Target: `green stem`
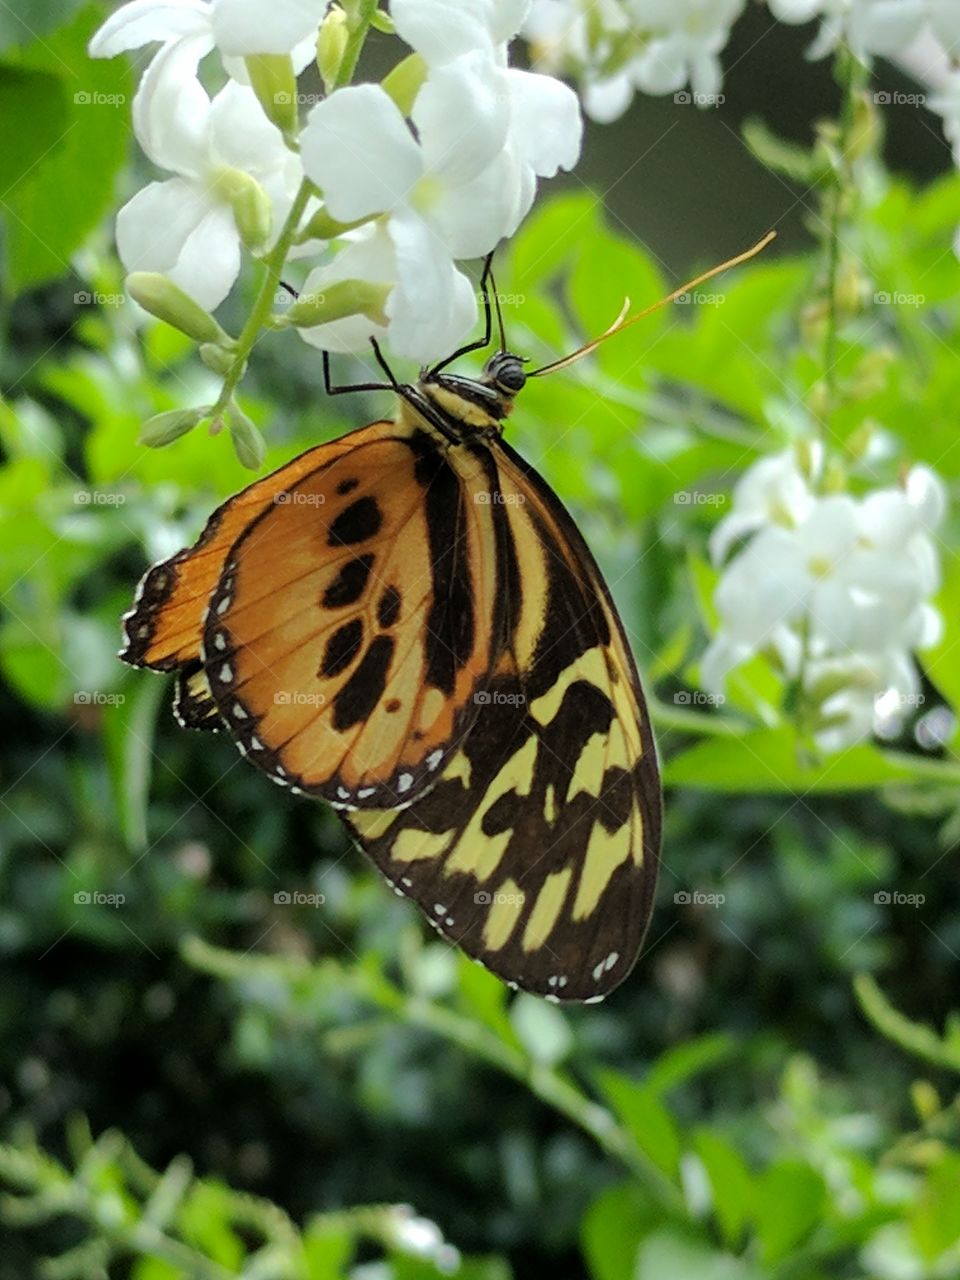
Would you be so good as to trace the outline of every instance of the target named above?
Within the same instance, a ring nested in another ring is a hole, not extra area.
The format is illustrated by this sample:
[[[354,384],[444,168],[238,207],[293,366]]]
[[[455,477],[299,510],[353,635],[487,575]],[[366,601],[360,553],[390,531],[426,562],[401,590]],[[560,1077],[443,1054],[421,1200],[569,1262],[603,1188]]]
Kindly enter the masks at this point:
[[[267,324],[286,259],[314,188],[309,179],[304,177],[276,243],[264,259],[265,273],[250,313],[237,340],[233,363],[225,378],[219,399],[213,409],[212,416],[215,421],[229,406],[235,390],[245,371],[249,355]]]
[[[532,1062],[522,1051],[505,1042],[479,1022],[448,1008],[408,994],[381,975],[360,968],[346,969],[332,959],[310,969],[305,963],[239,955],[211,946],[195,937],[186,939],[182,947],[185,959],[196,968],[228,981],[243,981],[255,967],[299,987],[305,982],[327,981],[406,1023],[430,1031],[475,1058],[520,1082],[541,1100],[590,1136],[605,1153],[626,1167],[666,1212],[678,1215],[687,1214],[682,1193],[620,1127],[611,1112],[582,1093],[572,1081],[551,1068]]]
[[[648,697],[648,707],[653,721],[658,728],[667,729],[675,729],[682,732],[702,734],[710,736],[740,737],[751,731],[752,727],[746,720],[719,714],[712,714],[669,706],[656,698]]]
[[[248,358],[263,330],[267,328],[277,290],[288,254],[295,241],[299,227],[309,201],[317,190],[306,176],[301,183],[277,240],[264,259],[265,272],[251,311],[238,338],[233,363],[225,379],[221,393],[212,413],[214,422],[229,407],[236,389],[245,371]],[[377,6],[377,0],[358,0],[350,16],[349,35],[334,89],[346,86],[352,79]]]

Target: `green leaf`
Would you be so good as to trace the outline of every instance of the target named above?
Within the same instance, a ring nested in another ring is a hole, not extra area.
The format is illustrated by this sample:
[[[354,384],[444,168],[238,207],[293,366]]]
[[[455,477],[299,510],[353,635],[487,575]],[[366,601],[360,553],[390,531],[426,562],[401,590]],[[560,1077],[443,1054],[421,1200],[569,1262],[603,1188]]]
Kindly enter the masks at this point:
[[[956,1023],[952,1024],[949,1029],[953,1034],[941,1039],[933,1028],[925,1024],[912,1021],[891,1005],[871,975],[862,972],[854,979],[854,987],[860,1006],[868,1020],[882,1035],[908,1052],[937,1066],[960,1072],[960,1035],[956,1031]]]
[[[675,1179],[679,1173],[680,1141],[676,1125],[672,1117],[653,1091],[615,1071],[601,1070],[597,1076],[599,1087],[621,1122],[625,1125],[635,1142],[668,1177]]]
[[[960,1241],[960,1156],[952,1152],[945,1151],[942,1159],[927,1170],[919,1202],[910,1219],[911,1233],[922,1256],[931,1262]]]
[[[777,1263],[789,1255],[813,1230],[821,1220],[826,1198],[826,1192],[822,1178],[813,1168],[799,1161],[784,1160],[769,1167],[756,1181],[755,1218],[763,1258],[766,1263]]]
[[[704,1241],[669,1230],[660,1230],[648,1237],[641,1246],[632,1280],[761,1280],[761,1273],[745,1260],[716,1250]]]
[[[593,1200],[581,1223],[581,1242],[592,1280],[634,1280],[636,1256],[640,1242],[660,1219],[660,1213],[654,1205],[646,1200],[635,1182],[626,1182],[606,1189]]]
[[[523,1046],[507,1014],[506,998],[508,990],[503,983],[487,970],[458,953],[458,1002],[463,1010],[496,1034],[498,1038],[511,1047],[523,1051]]]
[[[730,1058],[737,1049],[737,1040],[727,1033],[717,1032],[696,1037],[665,1051],[655,1062],[645,1080],[645,1087],[660,1096],[688,1080],[709,1070],[717,1064]]]
[[[554,1005],[532,996],[520,994],[510,1007],[510,1019],[517,1034],[532,1060],[551,1066],[555,1065],[567,1057],[573,1045],[573,1035],[564,1013]]]
[[[4,144],[0,151],[0,187],[5,193],[13,190],[59,140],[64,135],[68,113],[63,83],[56,75],[0,64],[0,118],[4,123]]]
[[[875,788],[890,782],[914,777],[911,767],[900,759],[894,761],[873,745],[861,745],[828,757],[811,767],[798,758],[796,739],[792,729],[757,730],[735,739],[727,737],[700,743],[666,762],[664,778],[667,785],[684,786],[724,793],[845,792]]]
[[[749,1170],[739,1154],[732,1146],[712,1130],[700,1129],[693,1134],[692,1144],[702,1162],[710,1184],[714,1214],[726,1243],[734,1248],[740,1244],[745,1225],[750,1219],[753,1200],[753,1180]]]
[[[5,58],[9,67],[55,77],[59,84],[57,111],[63,113],[58,138],[4,197],[7,238],[7,279],[14,292],[65,274],[70,268],[69,258],[113,203],[113,181],[125,158],[131,134],[129,123],[132,75],[123,59],[89,59],[86,50],[88,39],[102,20],[102,10],[93,5],[86,7],[69,25]],[[16,131],[18,124],[4,119],[5,134]]]
[[[149,674],[144,678],[139,679],[122,703],[108,707],[104,716],[104,747],[111,774],[117,808],[121,816],[121,827],[127,847],[133,852],[140,852],[147,847],[147,819],[153,759],[153,743],[158,709],[167,692],[162,682]]]

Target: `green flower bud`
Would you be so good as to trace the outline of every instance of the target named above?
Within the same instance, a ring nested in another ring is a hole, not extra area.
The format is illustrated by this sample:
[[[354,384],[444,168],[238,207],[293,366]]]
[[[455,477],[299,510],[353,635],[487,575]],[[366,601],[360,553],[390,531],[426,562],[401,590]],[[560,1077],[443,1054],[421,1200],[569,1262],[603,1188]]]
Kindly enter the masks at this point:
[[[163,274],[152,272],[134,272],[126,278],[126,291],[148,312],[199,342],[207,343],[228,344],[232,341],[215,319],[194,300]]]
[[[297,97],[297,85],[292,60],[288,54],[260,54],[247,56],[244,60],[252,87],[268,119],[278,127],[288,140],[296,136],[298,124]]]
[[[212,412],[212,405],[206,405],[195,409],[177,410],[162,412],[148,419],[143,425],[138,437],[138,442],[148,447],[157,448],[167,445],[190,431]]]
[[[277,327],[293,326],[303,328],[313,327],[352,315],[363,314],[379,325],[386,325],[388,321],[384,308],[393,286],[389,284],[379,284],[353,279],[332,283],[323,293],[304,293],[298,298],[284,315],[273,318]]]
[[[221,376],[226,376],[232,369],[235,357],[232,351],[218,344],[204,343],[199,348],[200,358],[209,369]]]
[[[344,55],[348,46],[350,34],[347,17],[342,8],[334,4],[329,10],[321,25],[317,42],[317,62],[326,92],[331,92],[337,83]]]
[[[415,100],[426,78],[428,70],[425,60],[420,54],[414,53],[406,57],[391,70],[381,83],[383,89],[391,98],[405,117],[412,111]]]
[[[263,463],[266,452],[266,445],[258,427],[236,405],[232,405],[229,411],[229,430],[235,453],[242,465],[250,470],[259,470]]]
[[[939,1114],[942,1108],[942,1104],[938,1092],[930,1082],[925,1080],[915,1080],[910,1087],[911,1097],[917,1115],[921,1122],[927,1122]]]
[[[304,243],[314,239],[327,240],[332,239],[354,228],[362,225],[370,219],[365,218],[345,223],[337,221],[331,217],[325,208],[320,206],[311,216],[309,220],[296,237],[296,243]]]
[[[271,232],[273,215],[270,199],[262,187],[250,174],[238,169],[225,168],[217,175],[216,184],[218,192],[229,201],[240,236],[246,246],[253,252],[262,249]]]

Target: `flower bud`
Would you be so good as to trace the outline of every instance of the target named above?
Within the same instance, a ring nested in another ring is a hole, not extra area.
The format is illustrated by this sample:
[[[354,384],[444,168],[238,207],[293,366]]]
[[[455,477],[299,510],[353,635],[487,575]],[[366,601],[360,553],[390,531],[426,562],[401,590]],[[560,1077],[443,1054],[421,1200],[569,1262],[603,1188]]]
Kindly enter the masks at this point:
[[[291,57],[287,54],[258,54],[246,56],[244,60],[252,87],[268,119],[279,128],[288,140],[296,136],[298,123],[296,78]]]
[[[204,364],[214,372],[221,376],[226,376],[232,369],[235,359],[234,353],[229,349],[215,343],[203,343],[199,349],[199,355]]]
[[[232,341],[214,318],[193,299],[163,274],[152,272],[134,272],[125,279],[126,290],[137,303],[153,315],[199,342],[207,343],[228,344]]]
[[[317,42],[317,62],[326,92],[331,92],[336,86],[342,62],[349,40],[349,30],[347,16],[339,6],[332,5],[321,25]]]
[[[229,430],[235,453],[242,465],[250,470],[257,470],[262,466],[266,451],[265,443],[259,430],[249,417],[242,412],[236,405],[232,405],[229,411]]]
[[[937,1116],[942,1108],[942,1103],[936,1088],[927,1080],[915,1080],[910,1087],[911,1097],[917,1116],[922,1122],[926,1122]]]
[[[394,102],[403,116],[408,116],[412,110],[416,98],[426,78],[428,70],[427,64],[420,54],[412,53],[396,65],[381,82],[381,86]]]
[[[251,175],[240,169],[225,168],[217,175],[217,189],[230,203],[238,231],[244,244],[253,252],[262,249],[272,230],[273,213],[271,201],[263,188]]]
[[[162,412],[148,419],[143,425],[138,437],[138,442],[148,447],[154,448],[163,447],[189,432],[211,413],[212,406],[207,405],[197,408]]]
[[[321,205],[313,213],[308,221],[296,237],[296,243],[303,243],[313,240],[328,240],[333,239],[361,225],[370,220],[366,218],[344,223],[332,218],[325,208]]]
[[[277,327],[295,326],[301,328],[308,328],[327,323],[352,315],[363,314],[379,325],[386,325],[388,321],[384,308],[393,285],[379,284],[362,280],[350,279],[331,284],[321,293],[303,293],[282,316],[276,317],[274,322]]]

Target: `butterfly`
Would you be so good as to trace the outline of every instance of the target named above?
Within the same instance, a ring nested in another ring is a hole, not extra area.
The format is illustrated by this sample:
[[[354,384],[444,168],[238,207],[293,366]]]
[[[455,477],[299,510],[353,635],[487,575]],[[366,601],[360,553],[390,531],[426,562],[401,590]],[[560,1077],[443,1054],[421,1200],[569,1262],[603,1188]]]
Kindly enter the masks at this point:
[[[454,359],[492,343],[488,259],[482,281],[486,333],[407,384],[397,383],[374,343],[389,382],[333,386],[327,353],[322,356],[327,393],[393,388],[397,414],[312,448],[228,500],[213,513],[196,543],[147,571],[124,623],[126,663],[176,675],[175,714],[184,728],[226,730],[244,755],[277,784],[332,804],[392,887],[414,900],[441,934],[513,986],[553,1000],[596,1001],[612,991],[634,967],[651,914],[660,852],[661,789],[655,744],[631,647],[603,576],[576,525],[548,485],[504,438],[504,424],[527,379],[565,366],[644,314],[623,320],[572,355],[528,374],[503,339],[476,379],[446,371]]]

